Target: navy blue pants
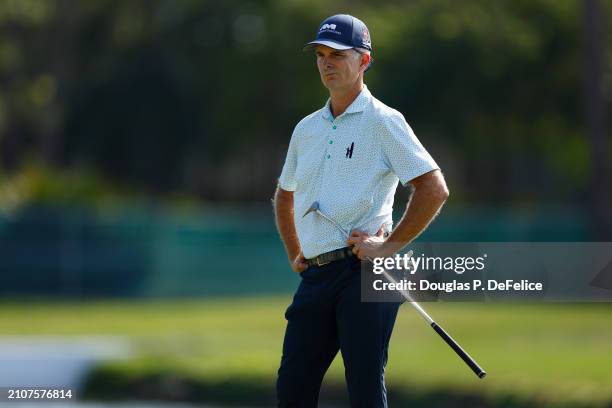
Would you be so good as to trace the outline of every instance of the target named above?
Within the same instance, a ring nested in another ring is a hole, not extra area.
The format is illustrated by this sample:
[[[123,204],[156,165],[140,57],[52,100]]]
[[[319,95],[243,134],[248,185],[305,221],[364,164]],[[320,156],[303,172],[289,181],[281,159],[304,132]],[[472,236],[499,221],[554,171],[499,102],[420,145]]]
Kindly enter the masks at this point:
[[[301,274],[301,282],[291,304],[286,311],[285,316],[288,322],[285,334],[282,357],[277,380],[278,407],[317,407],[319,391],[325,373],[340,349],[343,359],[350,402],[352,407],[387,407],[387,402],[384,375],[388,346],[400,303],[361,303],[360,274],[361,264],[358,258],[353,257],[318,267],[310,267]]]

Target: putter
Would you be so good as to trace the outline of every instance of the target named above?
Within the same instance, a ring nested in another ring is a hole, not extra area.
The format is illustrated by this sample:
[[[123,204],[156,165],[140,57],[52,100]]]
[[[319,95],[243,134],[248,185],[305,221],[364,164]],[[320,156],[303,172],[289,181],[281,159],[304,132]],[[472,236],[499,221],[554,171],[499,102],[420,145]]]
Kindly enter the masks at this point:
[[[330,217],[329,217],[320,210],[319,202],[318,201],[314,201],[304,214],[303,218],[310,213],[313,212],[317,213],[320,216],[331,223],[344,233],[347,237],[351,234],[347,231],[336,221]]]
[[[429,315],[410,295],[407,291],[400,291],[402,295],[417,311],[423,318],[434,330],[455,352],[471,369],[480,379],[485,377],[486,373],[470,355],[438,324],[432,319]],[[322,212],[320,209],[318,201],[315,201],[304,214],[303,217],[312,212],[316,213],[323,218],[329,221],[340,230],[348,237],[349,233],[337,222]],[[387,271],[382,271],[385,278],[392,283],[397,283]],[[369,257],[368,260],[372,261]]]

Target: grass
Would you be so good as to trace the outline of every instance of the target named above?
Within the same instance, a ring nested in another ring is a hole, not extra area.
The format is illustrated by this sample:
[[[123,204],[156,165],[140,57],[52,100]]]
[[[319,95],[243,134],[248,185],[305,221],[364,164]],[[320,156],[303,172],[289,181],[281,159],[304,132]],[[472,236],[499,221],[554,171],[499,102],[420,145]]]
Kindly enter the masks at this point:
[[[426,310],[490,373],[486,380],[479,380],[409,306],[404,305],[400,311],[392,340],[386,377],[391,394],[396,390],[422,395],[448,394],[477,395],[490,401],[511,397],[541,405],[578,406],[607,406],[612,400],[612,304],[541,304],[425,303]],[[132,360],[107,365],[114,373],[120,372],[132,380],[155,373],[172,373],[206,384],[230,384],[237,381],[269,388],[273,385],[279,360],[285,321],[282,313],[290,301],[290,297],[258,298],[218,299],[202,301],[166,301],[144,302],[111,301],[79,303],[4,303],[0,308],[3,335],[55,335],[60,336],[109,335],[127,337],[137,353]],[[343,388],[342,359],[337,358],[327,375],[327,383]]]

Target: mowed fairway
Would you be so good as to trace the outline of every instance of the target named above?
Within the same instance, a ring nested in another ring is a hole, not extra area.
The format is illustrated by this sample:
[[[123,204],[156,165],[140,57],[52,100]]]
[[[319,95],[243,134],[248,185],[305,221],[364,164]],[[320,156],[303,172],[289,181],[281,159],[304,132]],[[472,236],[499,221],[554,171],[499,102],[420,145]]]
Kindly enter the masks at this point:
[[[488,372],[487,379],[479,380],[408,304],[402,306],[392,340],[386,376],[390,390],[420,393],[453,393],[483,396],[491,400],[513,396],[541,402],[601,406],[612,403],[612,304],[547,304],[423,303],[428,311]],[[44,335],[64,336],[107,335],[127,337],[135,347],[135,359],[113,366],[134,376],[165,370],[205,381],[210,384],[237,381],[259,382],[264,386],[273,386],[279,360],[285,322],[283,313],[291,297],[255,297],[207,300],[138,302],[114,301],[76,303],[5,303],[0,308],[3,336]],[[328,383],[343,384],[342,361],[337,358],[328,374]]]

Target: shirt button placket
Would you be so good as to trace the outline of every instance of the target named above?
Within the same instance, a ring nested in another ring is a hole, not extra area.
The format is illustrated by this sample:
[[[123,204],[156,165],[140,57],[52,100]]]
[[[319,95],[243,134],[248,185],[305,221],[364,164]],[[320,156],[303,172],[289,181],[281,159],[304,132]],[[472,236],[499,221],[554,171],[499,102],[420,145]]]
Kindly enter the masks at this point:
[[[332,129],[335,130],[336,130],[337,126],[332,122]],[[331,145],[332,145],[334,141],[330,138],[331,139],[327,142]],[[326,156],[327,159],[330,159],[331,155],[328,153]]]

